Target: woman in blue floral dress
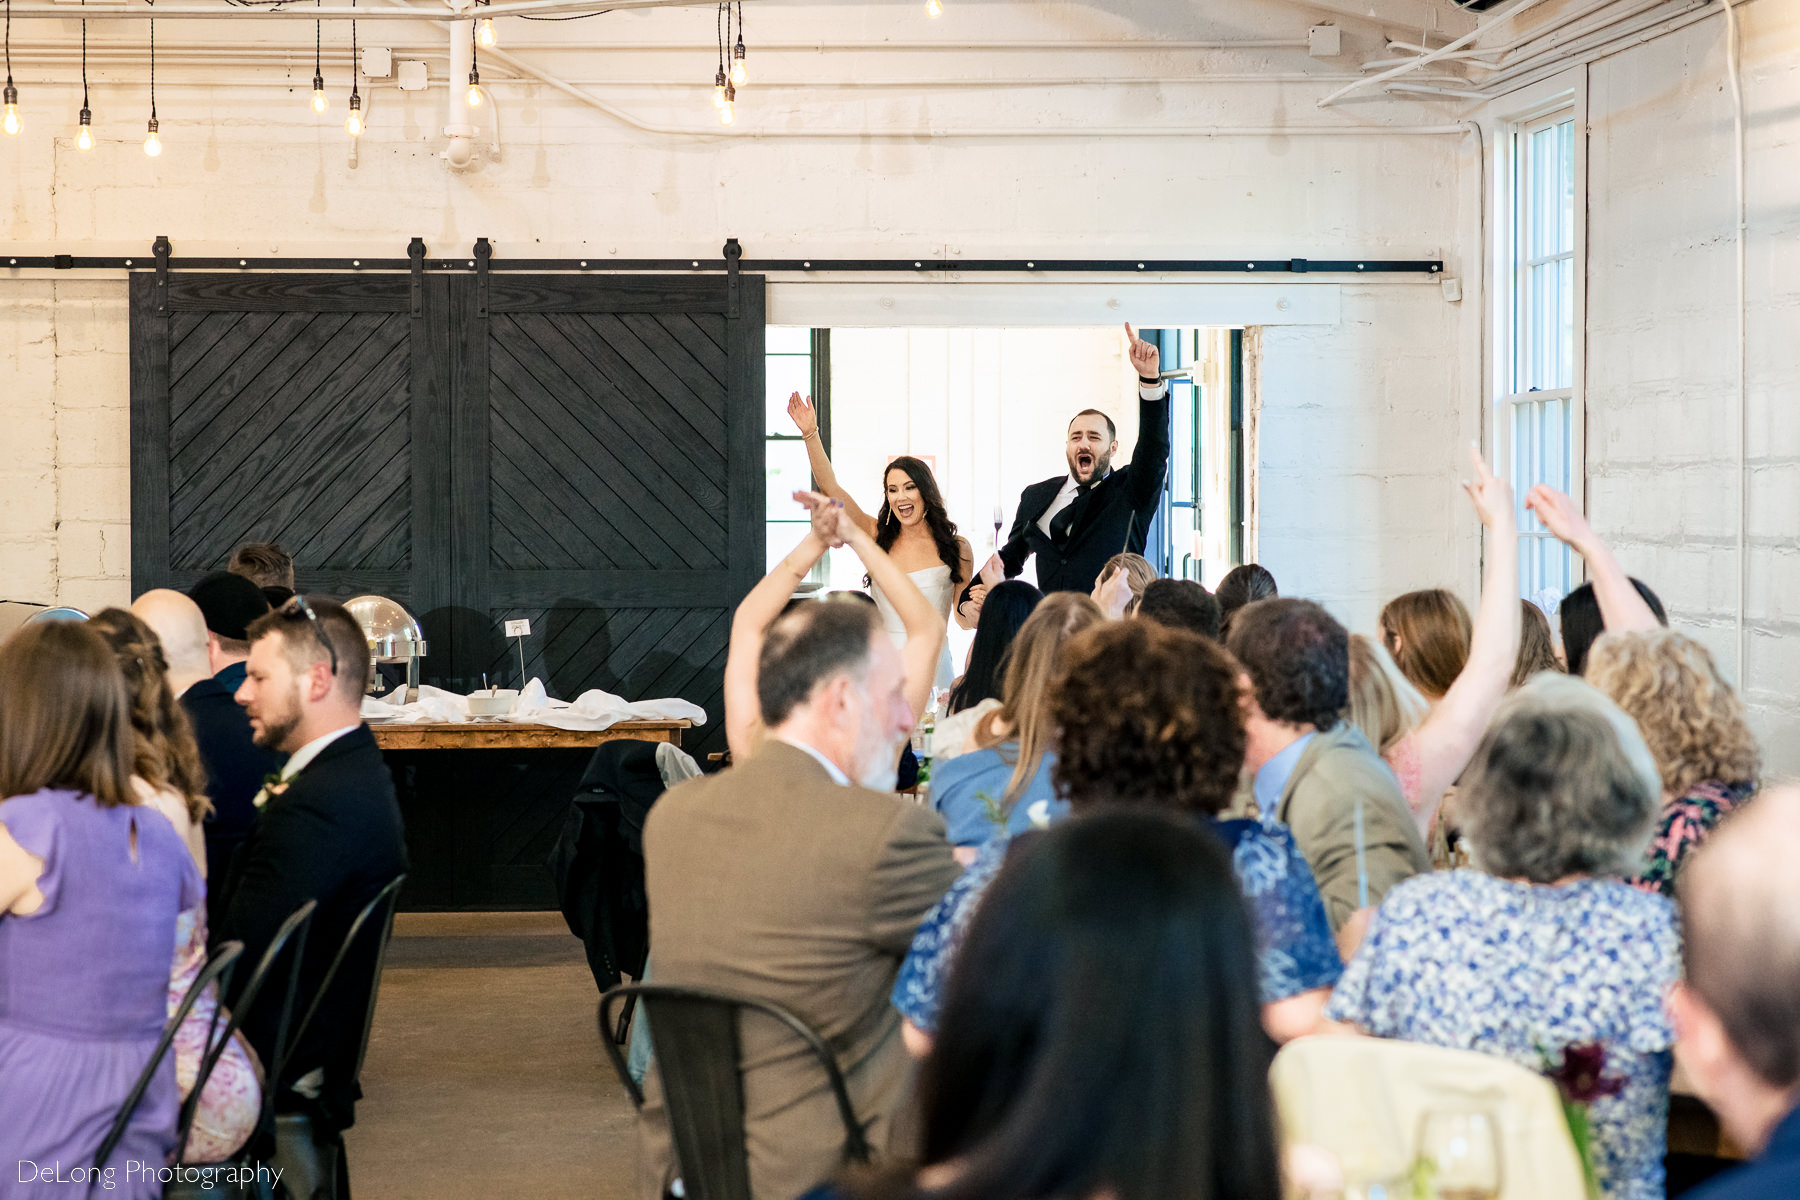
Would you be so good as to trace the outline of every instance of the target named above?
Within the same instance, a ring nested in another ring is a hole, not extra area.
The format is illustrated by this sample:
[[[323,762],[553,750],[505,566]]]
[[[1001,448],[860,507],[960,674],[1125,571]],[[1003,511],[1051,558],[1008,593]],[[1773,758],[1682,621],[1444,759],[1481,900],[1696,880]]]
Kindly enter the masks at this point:
[[[1661,1200],[1673,1034],[1662,1001],[1679,970],[1679,940],[1674,911],[1667,901],[1612,878],[1640,860],[1658,812],[1660,791],[1655,764],[1631,720],[1591,687],[1572,677],[1543,675],[1502,704],[1459,789],[1458,809],[1479,870],[1467,869],[1416,877],[1394,888],[1378,909],[1333,995],[1326,1015],[1374,1035],[1494,1054],[1538,1071],[1557,1068],[1570,1047],[1597,1045],[1604,1051],[1603,1076],[1617,1091],[1591,1103],[1595,1167],[1606,1200]]]
[[[1224,842],[1255,925],[1263,1021],[1272,1035],[1282,1040],[1311,1029],[1343,967],[1315,881],[1289,830],[1280,824],[1216,818],[1235,793],[1245,744],[1236,665],[1214,641],[1133,619],[1093,629],[1067,644],[1063,671],[1053,683],[1048,704],[1060,740],[1054,775],[1073,812],[1129,804],[1190,812]],[[907,1022],[909,1043],[920,1050],[932,1034],[956,947],[977,904],[1013,845],[1034,835],[991,840],[922,924],[896,983],[893,1001]]]

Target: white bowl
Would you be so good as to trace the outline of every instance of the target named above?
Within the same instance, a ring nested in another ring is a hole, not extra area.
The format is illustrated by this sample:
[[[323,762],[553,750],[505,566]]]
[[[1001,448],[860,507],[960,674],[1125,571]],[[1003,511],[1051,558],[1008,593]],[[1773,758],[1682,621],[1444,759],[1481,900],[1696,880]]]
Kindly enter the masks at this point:
[[[494,691],[479,691],[470,695],[467,700],[469,714],[473,717],[502,717],[510,714],[518,697],[518,690],[503,689]]]

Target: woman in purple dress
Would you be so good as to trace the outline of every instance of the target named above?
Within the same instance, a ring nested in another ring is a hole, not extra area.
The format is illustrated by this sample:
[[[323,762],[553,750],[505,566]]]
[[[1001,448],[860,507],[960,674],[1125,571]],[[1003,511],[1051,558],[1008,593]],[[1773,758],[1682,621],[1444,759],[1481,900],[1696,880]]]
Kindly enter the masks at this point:
[[[133,738],[125,680],[103,639],[77,622],[25,626],[0,647],[0,915],[0,1175],[9,1197],[70,1199],[81,1195],[149,1199],[162,1195],[159,1174],[174,1143],[178,1104],[173,1057],[164,1060],[115,1151],[96,1175],[92,1163],[113,1119],[152,1053],[163,1026],[177,916],[203,895],[195,862],[166,818],[139,804],[132,786]]]

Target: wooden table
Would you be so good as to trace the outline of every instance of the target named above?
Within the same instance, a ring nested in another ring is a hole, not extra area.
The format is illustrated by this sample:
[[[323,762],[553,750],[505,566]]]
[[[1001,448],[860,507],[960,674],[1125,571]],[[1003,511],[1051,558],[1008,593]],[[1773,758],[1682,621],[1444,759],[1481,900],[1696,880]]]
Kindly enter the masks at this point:
[[[385,751],[448,750],[511,750],[592,748],[611,740],[632,739],[681,745],[682,731],[692,726],[690,720],[623,721],[603,730],[570,730],[546,725],[496,721],[475,721],[464,723],[371,723],[369,727],[379,747]]]

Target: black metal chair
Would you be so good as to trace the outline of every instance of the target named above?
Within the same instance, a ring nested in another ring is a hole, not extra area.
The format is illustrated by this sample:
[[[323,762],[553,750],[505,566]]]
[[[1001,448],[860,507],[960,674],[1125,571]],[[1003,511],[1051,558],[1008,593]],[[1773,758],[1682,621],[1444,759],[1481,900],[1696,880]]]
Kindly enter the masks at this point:
[[[195,1082],[183,1106],[174,1161],[178,1166],[199,1168],[199,1179],[176,1180],[164,1186],[164,1200],[209,1200],[214,1197],[253,1195],[253,1191],[217,1182],[224,1172],[205,1169],[247,1165],[251,1159],[249,1149],[227,1161],[216,1163],[189,1163],[184,1161],[188,1139],[206,1083],[249,1012],[253,1011],[278,961],[291,945],[292,951],[280,1002],[281,1006],[272,1061],[267,1064],[262,1110],[257,1134],[249,1142],[253,1147],[273,1120],[273,1094],[285,1062],[289,1040],[288,1033],[306,940],[316,903],[310,899],[298,907],[277,930],[231,1010],[222,1034],[212,1041],[196,1075]]]
[[[650,984],[615,986],[601,997],[597,1015],[600,1039],[619,1078],[637,1107],[645,1101],[613,1036],[612,1005],[636,998],[650,1025],[656,1068],[660,1074],[677,1163],[687,1200],[751,1200],[740,1055],[739,1018],[743,1012],[757,1013],[781,1023],[803,1042],[824,1070],[845,1130],[845,1156],[851,1163],[867,1163],[871,1153],[864,1131],[855,1114],[842,1071],[833,1051],[811,1027],[786,1009],[760,999],[717,990]]]
[[[270,1164],[282,1170],[283,1186],[291,1200],[349,1200],[348,1173],[342,1131],[305,1110],[275,1114],[276,1147]],[[363,1025],[352,1080],[359,1079],[366,1052],[398,896],[407,876],[402,873],[385,886],[355,917],[292,1037],[298,1046],[345,963],[372,919],[379,922],[372,973],[363,1012]]]
[[[175,1012],[167,1020],[157,1044],[130,1092],[120,1107],[94,1159],[96,1173],[102,1170],[122,1139],[131,1119],[169,1051],[178,1030],[207,986],[219,981],[222,990],[228,983],[230,974],[243,949],[240,942],[223,943],[203,967],[185,993]]]

